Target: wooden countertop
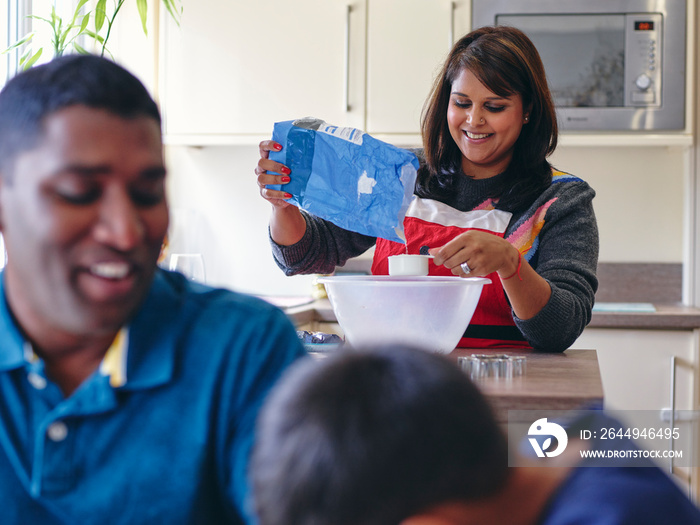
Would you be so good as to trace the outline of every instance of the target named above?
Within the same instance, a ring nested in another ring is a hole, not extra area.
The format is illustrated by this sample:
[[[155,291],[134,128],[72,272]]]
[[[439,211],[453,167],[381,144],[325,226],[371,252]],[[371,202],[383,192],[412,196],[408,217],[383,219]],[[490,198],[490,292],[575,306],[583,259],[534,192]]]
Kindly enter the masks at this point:
[[[618,311],[608,311],[602,312],[594,310],[589,327],[596,328],[683,330],[700,328],[700,309],[682,305],[683,273],[682,263],[606,263],[599,263],[597,274],[599,285],[596,295],[596,307],[606,303],[610,306],[640,303],[653,305],[655,312],[626,312],[623,308]]]
[[[604,396],[596,350],[570,350],[557,354],[549,354],[519,349],[500,349],[491,351],[457,348],[447,356],[456,362],[458,357],[477,354],[492,353],[514,355],[524,355],[526,359],[526,370],[524,375],[509,379],[501,378],[484,378],[473,380],[489,401],[499,422],[508,422],[508,410],[536,410],[540,411],[571,410],[603,406]],[[320,353],[311,352],[317,357],[321,358],[330,355],[326,352]]]
[[[508,410],[572,410],[594,405],[602,406],[604,395],[596,350],[568,350],[560,354],[550,354],[524,350],[497,349],[489,353],[526,356],[526,374],[512,379],[486,378],[475,380],[475,384],[482,390],[491,403],[499,421],[508,421]],[[477,353],[488,353],[481,349],[466,349],[458,348],[447,356],[452,359]]]
[[[613,328],[682,330],[700,328],[700,309],[679,304],[654,304],[655,312],[635,312],[619,311],[593,312],[591,321],[588,326],[594,328]]]

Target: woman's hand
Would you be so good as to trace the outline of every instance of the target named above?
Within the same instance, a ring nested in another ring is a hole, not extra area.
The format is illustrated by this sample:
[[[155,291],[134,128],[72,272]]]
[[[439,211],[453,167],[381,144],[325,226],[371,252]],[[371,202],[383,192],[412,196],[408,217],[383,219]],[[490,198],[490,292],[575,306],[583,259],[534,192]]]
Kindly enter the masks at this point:
[[[450,269],[453,274],[460,276],[485,276],[497,271],[505,292],[516,316],[523,320],[532,318],[544,308],[551,295],[551,288],[548,282],[538,274],[510,243],[501,237],[482,231],[471,230],[459,235],[441,247],[431,249],[430,254],[435,256],[434,261],[436,265],[443,265]],[[470,271],[466,272],[462,267],[462,263],[466,263]]]
[[[497,271],[501,277],[512,275],[516,271],[519,260],[519,255],[517,249],[504,239],[495,235],[483,231],[471,230],[457,236],[442,247],[430,250],[431,255],[435,255],[434,264],[443,265],[452,271],[455,276],[485,276]],[[466,272],[462,266],[463,262],[467,264],[470,272]]]
[[[282,146],[273,140],[266,140],[259,143],[260,159],[255,171],[261,196],[273,205],[270,223],[270,236],[278,244],[288,246],[295,244],[302,238],[306,230],[306,221],[297,207],[287,201],[292,195],[284,191],[268,189],[266,185],[290,183],[291,170],[282,164],[269,159],[269,151],[281,151]],[[283,174],[279,175],[268,172],[275,172]]]
[[[287,200],[291,198],[291,194],[284,191],[268,189],[266,185],[284,185],[290,182],[290,178],[291,170],[282,164],[269,159],[269,151],[280,151],[283,147],[278,143],[271,140],[260,141],[259,147],[260,157],[255,171],[261,196],[274,206],[282,208],[292,206]],[[281,173],[281,175],[274,174],[269,172]]]

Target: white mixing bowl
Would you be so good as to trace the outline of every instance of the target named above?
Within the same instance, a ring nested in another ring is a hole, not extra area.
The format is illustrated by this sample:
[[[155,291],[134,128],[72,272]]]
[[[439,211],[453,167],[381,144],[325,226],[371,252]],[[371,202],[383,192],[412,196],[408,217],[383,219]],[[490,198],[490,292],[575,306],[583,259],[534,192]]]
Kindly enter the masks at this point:
[[[364,347],[388,344],[404,344],[440,353],[449,353],[455,348],[468,325],[478,302],[483,286],[491,283],[489,279],[475,277],[471,278],[428,276],[335,276],[318,278],[324,284],[337,320],[345,335],[347,343],[354,347]]]

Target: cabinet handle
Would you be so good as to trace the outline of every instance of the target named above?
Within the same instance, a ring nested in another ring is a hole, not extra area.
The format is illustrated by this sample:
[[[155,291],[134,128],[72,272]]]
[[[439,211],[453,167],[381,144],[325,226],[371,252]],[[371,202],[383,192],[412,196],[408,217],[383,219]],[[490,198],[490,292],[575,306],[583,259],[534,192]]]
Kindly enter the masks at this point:
[[[671,373],[670,382],[670,427],[671,431],[670,440],[670,474],[674,474],[674,454],[675,442],[673,432],[675,425],[676,398],[675,394],[676,388],[676,356],[672,356],[670,369]]]
[[[457,7],[456,2],[452,1],[454,2],[450,2],[450,17],[449,40],[449,48],[451,49],[454,44],[455,40],[455,11]]]
[[[678,367],[689,367],[693,370],[693,365],[690,365],[685,361],[677,356],[672,356],[670,366],[670,409],[666,409],[662,411],[662,419],[669,421],[671,431],[669,449],[670,453],[669,464],[669,473],[688,483],[688,491],[687,495],[690,497],[692,473],[690,476],[680,472],[675,472],[675,440],[673,430],[677,421],[686,421],[695,425],[696,418],[692,415],[688,417],[676,413],[676,395],[677,373]],[[668,411],[668,417],[663,417]]]
[[[347,113],[351,111],[350,98],[350,30],[351,19],[352,5],[347,5],[346,8],[345,41],[345,45],[344,68],[345,72],[344,93],[344,109]]]

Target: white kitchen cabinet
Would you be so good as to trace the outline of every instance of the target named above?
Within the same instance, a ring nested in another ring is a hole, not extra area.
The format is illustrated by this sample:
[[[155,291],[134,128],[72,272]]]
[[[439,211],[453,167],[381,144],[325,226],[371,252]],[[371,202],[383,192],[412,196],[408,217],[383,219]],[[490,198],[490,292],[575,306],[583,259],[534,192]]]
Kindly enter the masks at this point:
[[[471,0],[270,0],[266,2],[199,0],[185,10],[179,29],[168,16],[161,16],[162,30],[158,88],[164,119],[165,140],[168,144],[205,145],[257,144],[260,139],[269,137],[274,122],[308,116],[319,117],[332,124],[360,128],[381,139],[400,145],[420,146],[420,115],[433,81],[453,42],[471,29]],[[562,144],[602,146],[638,144],[690,146],[693,142],[689,134],[575,134],[562,134]]]
[[[179,28],[166,16],[163,21],[160,99],[164,114],[166,139],[172,143],[199,144],[236,143],[238,137],[248,137],[247,142],[253,143],[257,135],[270,136],[274,122],[314,115],[333,124],[360,127],[364,125],[365,1],[315,0],[269,0],[265,2],[198,0],[187,9]]]
[[[456,2],[444,0],[369,0],[367,23],[367,104],[366,131],[372,134],[418,134],[420,130],[420,116],[423,105],[430,92],[433,82],[454,42],[469,30],[470,6],[468,2]]]
[[[318,117],[332,124],[359,128],[384,138],[389,135],[394,139],[410,135],[406,142],[415,144],[420,131],[420,114],[433,82],[454,40],[470,29],[470,2],[441,0],[271,0],[267,2],[200,0],[188,9],[179,28],[167,17],[163,18],[160,100],[163,108],[166,139],[169,143],[194,144],[222,144],[255,143],[262,137],[269,136],[274,122],[308,116]]]
[[[658,412],[659,418],[668,416],[673,405],[678,415],[688,415],[688,411],[698,411],[698,392],[700,376],[698,372],[700,337],[700,330],[653,330],[588,327],[571,348],[597,350],[604,392],[606,409],[616,410],[623,414],[630,414],[630,424],[636,424],[634,411]],[[690,496],[696,501],[700,501],[700,484],[698,478],[698,468],[685,468],[677,467],[674,472],[679,483],[687,489]],[[698,448],[697,422],[677,421],[676,426],[694,431],[691,447],[695,456],[693,462],[697,466],[700,452]],[[668,469],[670,465],[667,460],[661,463],[662,467]]]

